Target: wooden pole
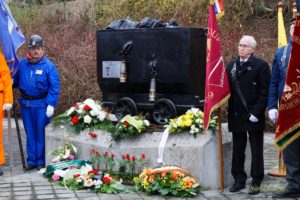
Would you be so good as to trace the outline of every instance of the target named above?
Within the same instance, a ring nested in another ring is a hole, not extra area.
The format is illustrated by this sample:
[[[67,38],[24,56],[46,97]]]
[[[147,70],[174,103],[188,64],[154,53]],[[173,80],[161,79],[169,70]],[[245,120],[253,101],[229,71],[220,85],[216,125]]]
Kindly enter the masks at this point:
[[[222,126],[221,113],[221,109],[219,106],[218,111],[218,128],[219,126],[218,130],[219,144],[219,152],[220,168],[219,166],[220,170],[219,172],[220,174],[220,191],[223,192],[224,190],[224,184],[223,167],[223,155],[222,138]]]

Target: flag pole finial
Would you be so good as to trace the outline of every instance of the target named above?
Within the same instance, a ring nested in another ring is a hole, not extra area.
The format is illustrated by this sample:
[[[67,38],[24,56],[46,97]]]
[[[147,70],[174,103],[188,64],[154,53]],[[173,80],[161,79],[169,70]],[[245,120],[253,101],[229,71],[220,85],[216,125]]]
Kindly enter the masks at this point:
[[[284,7],[284,3],[281,1],[277,3],[277,8],[283,8]]]
[[[297,7],[296,2],[293,2],[293,10],[292,8],[293,13],[292,18],[295,19],[297,15]]]

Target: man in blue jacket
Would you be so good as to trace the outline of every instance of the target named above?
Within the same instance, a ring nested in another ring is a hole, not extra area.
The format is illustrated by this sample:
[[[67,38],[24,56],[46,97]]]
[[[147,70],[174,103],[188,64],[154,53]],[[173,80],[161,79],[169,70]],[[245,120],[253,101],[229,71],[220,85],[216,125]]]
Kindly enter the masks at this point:
[[[29,171],[35,168],[40,169],[45,166],[45,127],[50,121],[50,117],[52,117],[54,113],[54,108],[58,102],[60,91],[60,80],[58,71],[56,67],[44,54],[44,40],[38,35],[32,35],[29,40],[28,45],[28,53],[26,58],[21,59],[19,69],[14,80],[14,86],[18,88],[21,94],[19,101],[21,108],[21,114],[27,138],[27,167]]]
[[[286,75],[288,70],[288,66],[289,62],[292,43],[292,38],[290,38],[288,45],[284,46],[277,50],[273,61],[271,81],[269,89],[268,105],[269,113],[268,111],[269,117],[273,123],[276,123],[278,116],[278,104],[281,98],[284,88]],[[286,168],[286,175],[287,185],[285,190],[281,190],[276,192],[271,196],[274,198],[295,198],[300,197],[300,153],[300,139],[296,139],[283,150],[283,157]],[[294,28],[294,21],[290,27],[290,33],[292,37]]]

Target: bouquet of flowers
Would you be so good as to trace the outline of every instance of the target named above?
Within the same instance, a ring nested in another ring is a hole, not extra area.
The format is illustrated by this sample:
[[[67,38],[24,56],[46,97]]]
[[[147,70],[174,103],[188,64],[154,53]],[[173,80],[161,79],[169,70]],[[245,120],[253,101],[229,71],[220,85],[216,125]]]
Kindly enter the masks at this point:
[[[94,170],[91,165],[85,164],[79,168],[73,167],[69,167],[66,169],[58,169],[53,172],[53,174],[50,174],[51,180],[57,182],[61,185],[67,188],[75,190],[85,189],[89,189],[95,192],[108,193],[112,194],[113,193],[126,192],[130,191],[120,183],[115,180],[108,174],[102,174],[102,172],[98,170]]]
[[[153,194],[159,194],[163,196],[167,195],[171,195],[179,197],[191,197],[197,195],[200,189],[200,185],[196,181],[188,172],[181,168],[173,166],[165,166],[160,168],[152,169],[148,168],[143,171],[139,176],[134,178],[134,180],[137,190],[143,191],[150,195]]]
[[[75,146],[69,142],[66,142],[63,146],[58,148],[59,149],[54,150],[51,152],[50,153],[51,156],[53,156],[52,163],[60,162],[61,161],[65,161],[74,160],[76,156],[77,152],[77,150]]]
[[[200,133],[204,131],[203,122],[204,113],[202,111],[197,108],[191,108],[191,109],[187,111],[184,115],[179,116],[178,118],[172,119],[170,121],[169,125],[167,125],[170,133],[178,133],[182,132],[186,130],[189,130],[191,135],[192,134],[195,138],[198,133]],[[213,117],[209,122],[209,129],[213,130],[213,131],[217,130],[218,126],[217,121],[217,117]]]
[[[60,115],[52,119],[52,123],[56,126],[60,124],[61,122],[65,122],[66,123],[72,127],[75,128],[76,133],[79,133],[85,129],[89,128],[89,131],[93,131],[95,129],[99,129],[111,131],[112,130],[114,126],[114,122],[110,119],[112,118],[110,114],[104,110],[98,102],[91,99],[87,99],[83,102],[79,102],[74,104],[71,108],[66,111],[66,113]]]
[[[140,116],[135,116],[133,117],[129,115],[126,115],[126,116],[122,118],[122,120],[118,122],[116,126],[114,131],[112,133],[112,138],[117,141],[117,140],[129,138],[133,137],[147,130],[147,129],[150,125],[150,122],[142,117]]]

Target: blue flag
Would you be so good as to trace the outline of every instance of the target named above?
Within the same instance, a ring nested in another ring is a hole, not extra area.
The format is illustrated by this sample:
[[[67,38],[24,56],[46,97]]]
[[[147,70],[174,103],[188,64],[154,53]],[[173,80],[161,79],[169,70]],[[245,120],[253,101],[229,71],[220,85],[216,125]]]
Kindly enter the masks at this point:
[[[1,5],[0,8],[0,37],[2,44],[3,53],[8,64],[11,72],[11,75],[14,76],[14,75],[18,69],[18,63],[19,65],[18,59],[17,50],[21,45],[25,43],[25,38],[19,27],[13,17],[10,10],[5,1],[6,0],[0,0]]]

